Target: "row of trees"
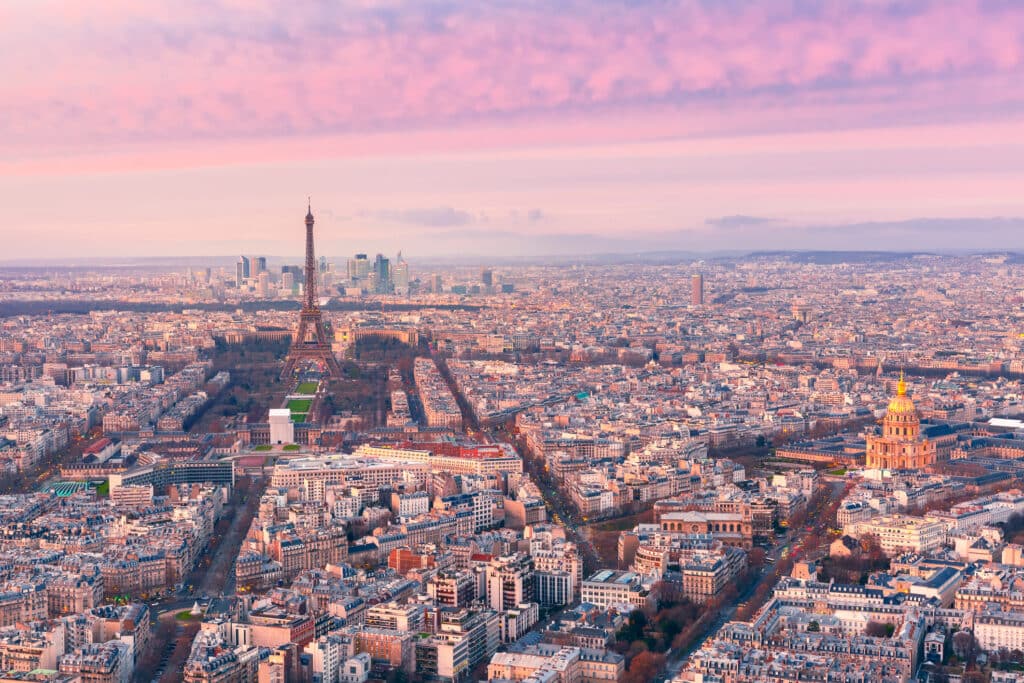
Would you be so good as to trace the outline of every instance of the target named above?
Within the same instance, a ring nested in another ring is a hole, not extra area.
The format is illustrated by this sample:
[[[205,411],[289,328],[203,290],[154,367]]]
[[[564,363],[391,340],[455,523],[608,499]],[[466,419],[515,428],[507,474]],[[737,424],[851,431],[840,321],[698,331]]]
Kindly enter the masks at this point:
[[[859,540],[859,545],[850,556],[829,556],[823,559],[819,571],[819,579],[823,581],[834,579],[839,583],[864,584],[870,573],[890,569],[890,560],[882,549],[878,538],[872,534],[866,534]]]
[[[624,681],[628,683],[647,683],[663,670],[669,651],[678,654],[688,649],[709,630],[723,609],[735,602],[741,593],[748,590],[751,582],[757,579],[757,572],[750,570],[739,580],[729,585],[719,594],[704,604],[697,604],[687,598],[678,598],[676,592],[668,582],[662,581],[655,584],[653,592],[657,607],[646,610],[634,610],[618,633],[613,649],[627,656],[628,667]]]
[[[135,668],[135,680],[152,681],[165,654],[165,650],[174,637],[177,626],[173,617],[167,614],[167,617],[159,620],[149,643],[146,648],[140,656]]]
[[[685,598],[677,603],[671,603],[657,610],[653,615],[649,616],[641,610],[635,610],[630,616],[618,635],[614,648],[628,657],[634,657],[641,652],[648,651],[662,654],[671,648],[678,647],[681,643],[680,635],[690,626],[698,621],[703,611],[702,607]]]
[[[135,667],[133,675],[133,681],[146,682],[153,681],[158,670],[163,670],[158,683],[171,683],[181,680],[184,665],[191,651],[192,641],[202,626],[198,621],[183,626],[177,622],[172,614],[166,612],[158,621],[155,631]]]
[[[908,514],[921,516],[929,512],[937,510],[946,510],[954,505],[971,500],[979,496],[983,492],[996,493],[1014,488],[1018,485],[1016,479],[1002,481],[979,489],[971,488],[970,490],[964,489],[959,493],[946,496],[942,498],[909,508],[906,512]],[[948,469],[946,473],[952,476],[977,476],[989,473],[982,467],[979,472],[976,468],[981,466],[966,463],[958,464],[958,461],[951,461],[943,465],[950,465],[952,469]],[[1017,515],[1018,519],[1014,531],[1024,530],[1024,526],[1019,515]],[[976,469],[963,470],[965,466],[972,467]]]
[[[794,515],[790,521],[790,529],[794,530],[794,546],[791,553],[786,557],[780,557],[774,566],[774,571],[758,583],[749,601],[737,610],[736,619],[748,620],[770,597],[779,577],[790,575],[796,560],[817,548],[823,543],[826,537],[827,528],[834,523],[835,515],[841,496],[829,499],[829,489],[824,487],[818,489],[811,498],[806,508]],[[761,553],[752,551],[748,556],[752,568],[763,562]],[[812,528],[808,531],[801,531],[810,519],[813,513],[814,517]]]
[[[216,523],[210,547],[204,552],[196,566],[185,582],[199,587],[204,593],[212,595],[222,592],[228,584],[234,569],[234,560],[237,556],[245,535],[257,511],[265,480],[254,481],[250,476],[238,476],[222,517]]]
[[[877,559],[867,555],[851,556],[845,557],[827,557],[823,560],[819,569],[819,579],[826,582],[833,578],[837,583],[858,584],[864,585],[870,573],[889,569],[889,560],[884,557]]]
[[[204,419],[200,419],[192,427],[196,432],[218,431],[223,428],[216,418],[231,417],[241,414],[247,415],[250,421],[263,421],[270,406],[279,400],[285,390],[279,379],[281,361],[287,353],[290,343],[288,339],[274,340],[258,340],[254,339],[237,344],[228,344],[218,338],[212,359],[215,372],[225,370],[231,373],[231,385],[217,397]]]

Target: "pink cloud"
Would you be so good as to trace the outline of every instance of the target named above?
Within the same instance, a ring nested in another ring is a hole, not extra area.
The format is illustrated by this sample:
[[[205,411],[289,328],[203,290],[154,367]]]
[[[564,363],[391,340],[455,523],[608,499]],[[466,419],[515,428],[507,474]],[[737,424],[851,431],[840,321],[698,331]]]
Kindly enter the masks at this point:
[[[240,148],[243,141],[376,134],[470,128],[497,132],[489,144],[543,140],[543,131],[562,122],[623,115],[616,139],[647,139],[653,135],[718,133],[736,135],[803,124],[836,128],[954,120],[980,121],[1020,109],[1024,35],[1024,5],[928,0],[911,9],[884,3],[823,3],[808,12],[789,2],[724,3],[720,2],[528,2],[498,6],[466,0],[454,3],[264,3],[251,10],[247,4],[182,3],[162,17],[135,3],[74,1],[50,7],[32,2],[4,12],[7,38],[0,47],[0,156],[22,163],[95,155],[125,144],[153,146],[157,155],[174,155],[174,147],[208,140]]]

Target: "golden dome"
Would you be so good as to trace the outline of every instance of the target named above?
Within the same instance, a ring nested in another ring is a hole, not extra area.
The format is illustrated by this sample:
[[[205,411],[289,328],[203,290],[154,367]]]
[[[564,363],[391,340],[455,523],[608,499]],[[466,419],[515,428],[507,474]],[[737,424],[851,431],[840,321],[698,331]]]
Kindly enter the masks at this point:
[[[897,395],[889,402],[887,410],[892,414],[911,414],[916,413],[916,408],[912,400],[906,394],[907,388],[904,379],[902,370],[897,388]]]
[[[887,412],[893,414],[911,414],[916,412],[916,408],[912,400],[908,397],[904,395],[898,395],[891,400],[888,405]]]

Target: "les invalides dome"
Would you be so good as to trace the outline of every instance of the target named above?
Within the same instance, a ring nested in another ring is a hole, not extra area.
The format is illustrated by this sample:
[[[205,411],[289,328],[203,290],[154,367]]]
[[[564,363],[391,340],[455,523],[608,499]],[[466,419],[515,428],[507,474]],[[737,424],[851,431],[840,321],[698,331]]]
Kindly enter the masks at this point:
[[[866,466],[872,469],[911,470],[924,469],[934,464],[936,460],[936,445],[920,434],[920,419],[913,401],[907,394],[906,384],[901,373],[896,396],[890,400],[880,436],[871,435],[867,437]]]

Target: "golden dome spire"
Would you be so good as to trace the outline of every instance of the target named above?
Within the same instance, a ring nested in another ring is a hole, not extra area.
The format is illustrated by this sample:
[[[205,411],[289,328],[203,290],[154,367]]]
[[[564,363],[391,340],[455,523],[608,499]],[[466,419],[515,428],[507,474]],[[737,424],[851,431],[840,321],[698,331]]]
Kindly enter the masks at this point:
[[[912,400],[907,395],[907,389],[902,370],[897,387],[897,395],[888,403],[888,413],[894,415],[904,415],[917,412]]]

